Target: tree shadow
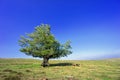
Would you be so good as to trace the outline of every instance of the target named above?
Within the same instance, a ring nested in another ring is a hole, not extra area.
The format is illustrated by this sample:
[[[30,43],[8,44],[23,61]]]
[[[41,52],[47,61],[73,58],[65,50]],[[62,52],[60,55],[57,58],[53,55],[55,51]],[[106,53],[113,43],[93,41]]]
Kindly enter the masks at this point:
[[[59,66],[72,66],[72,63],[56,63],[54,64],[50,64],[49,68],[50,67]]]

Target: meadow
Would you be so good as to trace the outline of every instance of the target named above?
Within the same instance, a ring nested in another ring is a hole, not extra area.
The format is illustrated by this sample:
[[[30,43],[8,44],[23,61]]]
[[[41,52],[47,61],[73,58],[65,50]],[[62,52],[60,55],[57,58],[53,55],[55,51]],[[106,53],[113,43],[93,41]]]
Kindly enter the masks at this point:
[[[49,61],[50,65],[49,67],[45,67],[45,68],[39,65],[42,63],[42,60],[32,59],[7,59],[1,58],[0,61],[0,80],[120,80],[120,58],[113,59],[99,60],[51,60]]]

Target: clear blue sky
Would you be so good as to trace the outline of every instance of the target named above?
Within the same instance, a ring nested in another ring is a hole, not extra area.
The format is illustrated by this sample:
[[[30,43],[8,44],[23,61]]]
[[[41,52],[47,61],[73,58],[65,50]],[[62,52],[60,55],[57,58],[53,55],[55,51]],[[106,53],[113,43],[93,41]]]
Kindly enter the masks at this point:
[[[73,54],[67,57],[60,59],[94,59],[113,58],[120,57],[120,4],[119,0],[0,0],[0,58],[33,58],[29,56],[27,56],[19,51],[20,47],[18,44],[18,41],[20,37],[20,35],[24,35],[25,33],[29,33],[33,31],[35,26],[36,26],[42,23],[49,24],[51,25],[52,33],[55,35],[56,39],[63,43],[67,40],[71,40],[72,43],[71,43]]]

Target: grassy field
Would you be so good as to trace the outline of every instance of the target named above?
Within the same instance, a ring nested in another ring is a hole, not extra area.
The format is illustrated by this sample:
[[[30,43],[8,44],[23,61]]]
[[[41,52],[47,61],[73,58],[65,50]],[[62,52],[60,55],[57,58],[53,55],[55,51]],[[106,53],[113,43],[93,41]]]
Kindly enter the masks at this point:
[[[42,61],[33,59],[0,59],[0,80],[120,80],[120,58],[115,59],[99,60],[90,60],[86,61],[78,60],[50,60],[49,62],[51,66],[43,68],[41,65],[40,67],[40,65]]]

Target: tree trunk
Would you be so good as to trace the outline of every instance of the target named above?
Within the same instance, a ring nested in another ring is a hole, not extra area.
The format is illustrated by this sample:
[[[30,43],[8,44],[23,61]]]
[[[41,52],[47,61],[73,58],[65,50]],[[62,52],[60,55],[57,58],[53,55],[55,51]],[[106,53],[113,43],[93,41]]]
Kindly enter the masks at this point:
[[[43,58],[43,63],[40,65],[44,67],[49,66],[49,61],[48,63],[49,59],[50,58],[44,57]]]

